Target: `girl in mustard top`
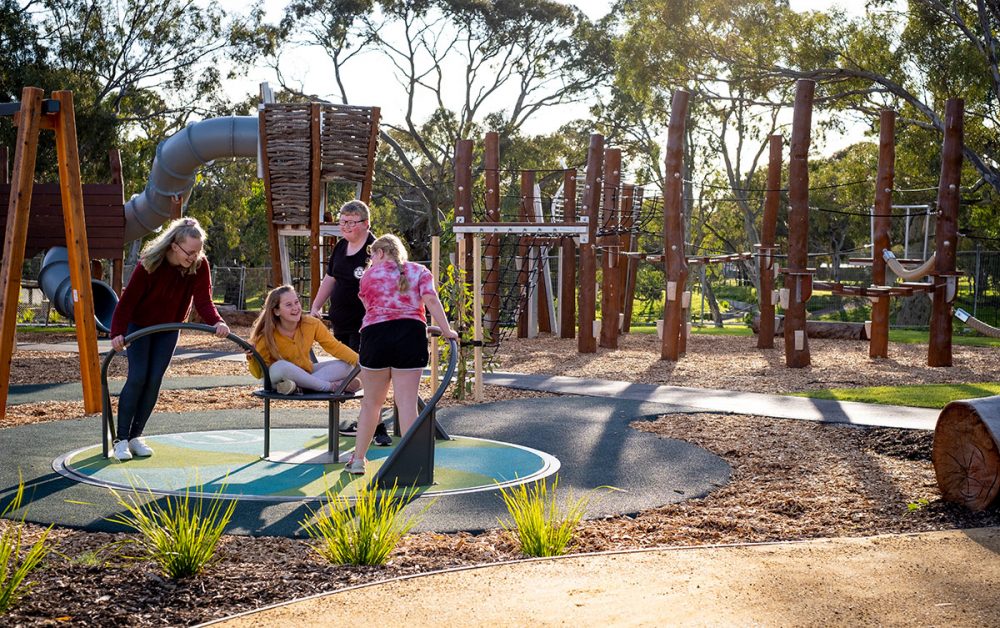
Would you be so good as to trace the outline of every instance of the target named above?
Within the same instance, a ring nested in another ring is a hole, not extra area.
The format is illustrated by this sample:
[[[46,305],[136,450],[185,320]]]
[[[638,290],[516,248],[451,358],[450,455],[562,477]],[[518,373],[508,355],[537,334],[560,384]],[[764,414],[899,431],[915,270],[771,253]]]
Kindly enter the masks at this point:
[[[267,296],[264,306],[253,327],[250,340],[267,365],[271,380],[278,392],[289,395],[301,388],[324,392],[334,390],[341,384],[357,362],[358,354],[336,339],[323,323],[317,318],[303,314],[299,298],[293,287],[289,285],[284,285],[272,290]],[[315,341],[336,359],[328,361],[313,363],[310,356],[310,351]],[[258,378],[263,377],[259,363],[248,355],[248,366],[251,373]],[[360,383],[356,378],[346,389],[352,391],[360,389]]]

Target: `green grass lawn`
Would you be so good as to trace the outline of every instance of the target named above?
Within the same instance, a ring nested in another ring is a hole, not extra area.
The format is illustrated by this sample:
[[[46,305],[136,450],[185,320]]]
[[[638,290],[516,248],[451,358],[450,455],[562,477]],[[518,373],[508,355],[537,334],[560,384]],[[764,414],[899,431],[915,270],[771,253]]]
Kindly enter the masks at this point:
[[[793,396],[835,400],[940,409],[952,400],[975,398],[996,395],[1000,395],[1000,383],[991,382],[989,383],[954,384],[936,384],[901,386],[891,386],[859,388],[836,388],[798,393],[793,393]]]

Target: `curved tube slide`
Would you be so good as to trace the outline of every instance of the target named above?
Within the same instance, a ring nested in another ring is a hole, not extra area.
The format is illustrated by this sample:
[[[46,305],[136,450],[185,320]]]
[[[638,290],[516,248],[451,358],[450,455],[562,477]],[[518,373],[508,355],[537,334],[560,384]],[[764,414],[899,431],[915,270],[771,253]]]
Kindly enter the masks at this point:
[[[68,260],[68,250],[64,247],[54,247],[47,252],[43,259],[38,280],[42,291],[59,313],[70,320],[74,320],[74,304]],[[110,286],[102,281],[91,279],[91,287],[94,299],[95,324],[98,330],[104,333],[109,333],[113,314],[119,298]]]
[[[198,168],[220,158],[256,158],[258,149],[258,118],[254,116],[232,116],[210,119],[190,124],[158,145],[148,181],[143,192],[125,203],[125,242],[133,241],[158,228],[170,218],[172,199],[179,196],[186,202],[194,185]],[[67,252],[63,246],[50,249],[44,258],[39,280],[42,291],[61,315],[73,320],[73,306]],[[111,318],[118,301],[117,295],[106,283],[94,280],[92,284],[97,329],[105,333],[110,333]]]
[[[125,241],[129,242],[139,238],[156,229],[170,219],[172,198],[179,196],[186,202],[194,185],[198,168],[217,159],[241,157],[256,158],[258,149],[258,118],[254,116],[233,116],[205,120],[191,124],[159,144],[147,184],[143,192],[125,203]]]

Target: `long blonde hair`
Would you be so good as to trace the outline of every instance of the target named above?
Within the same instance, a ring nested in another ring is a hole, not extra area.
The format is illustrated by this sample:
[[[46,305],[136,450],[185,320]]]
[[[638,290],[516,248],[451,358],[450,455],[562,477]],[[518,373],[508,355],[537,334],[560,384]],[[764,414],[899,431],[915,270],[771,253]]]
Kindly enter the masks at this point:
[[[378,250],[382,250],[387,258],[395,262],[399,273],[398,287],[401,293],[409,290],[409,283],[405,271],[405,266],[408,261],[408,254],[406,249],[402,242],[397,236],[390,234],[385,234],[375,240],[370,246],[370,250],[372,254]]]
[[[170,246],[188,238],[198,239],[204,244],[207,238],[207,234],[195,218],[186,217],[173,220],[162,233],[145,245],[141,253],[140,262],[148,273],[153,273],[162,263]],[[180,267],[182,274],[196,274],[206,256],[203,249],[189,268]]]
[[[293,286],[286,284],[273,289],[268,293],[261,311],[253,325],[250,337],[250,344],[256,346],[259,340],[263,338],[270,354],[275,361],[282,359],[275,340],[276,325],[279,318],[275,311],[279,308],[282,297],[289,292],[295,293]]]

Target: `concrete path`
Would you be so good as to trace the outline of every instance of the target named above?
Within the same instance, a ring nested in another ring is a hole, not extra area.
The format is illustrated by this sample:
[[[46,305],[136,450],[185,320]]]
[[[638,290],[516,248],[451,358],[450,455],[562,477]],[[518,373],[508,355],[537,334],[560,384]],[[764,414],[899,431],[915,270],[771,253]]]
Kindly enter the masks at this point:
[[[513,388],[567,394],[623,399],[671,405],[685,411],[711,411],[824,422],[912,429],[934,430],[940,410],[787,396],[713,389],[689,388],[560,376],[530,375],[511,373],[486,373],[484,381],[488,384]]]
[[[349,589],[234,617],[211,625],[232,627],[326,626],[330,625],[365,626],[383,623],[388,613],[406,626],[812,626],[996,626],[1000,611],[1000,572],[997,568],[1000,549],[1000,529],[988,529],[775,544],[656,550],[527,561],[411,577]]]

